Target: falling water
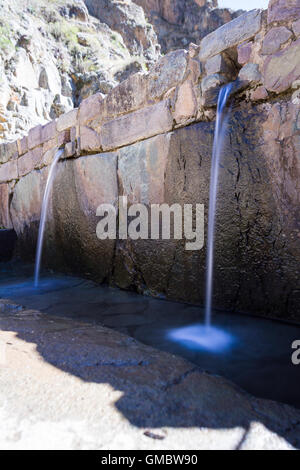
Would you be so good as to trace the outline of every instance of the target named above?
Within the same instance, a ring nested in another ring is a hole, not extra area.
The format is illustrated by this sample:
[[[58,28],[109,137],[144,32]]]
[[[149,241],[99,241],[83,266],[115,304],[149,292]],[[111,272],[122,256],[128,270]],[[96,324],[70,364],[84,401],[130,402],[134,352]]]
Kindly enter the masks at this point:
[[[233,86],[233,84],[228,84],[221,88],[218,99],[215,133],[214,138],[211,171],[209,202],[208,231],[207,259],[206,270],[206,285],[205,308],[205,318],[206,326],[211,326],[211,320],[212,296],[213,290],[213,276],[214,254],[214,244],[215,222],[216,205],[218,182],[220,158],[223,147],[225,133],[228,120],[228,108],[226,108],[227,101]]]
[[[47,181],[44,195],[43,199],[39,229],[36,257],[35,267],[34,282],[35,287],[38,287],[39,283],[40,271],[41,260],[43,244],[45,226],[47,215],[49,200],[55,174],[56,167],[59,160],[64,152],[65,150],[61,149],[56,152],[55,157],[51,165]]]

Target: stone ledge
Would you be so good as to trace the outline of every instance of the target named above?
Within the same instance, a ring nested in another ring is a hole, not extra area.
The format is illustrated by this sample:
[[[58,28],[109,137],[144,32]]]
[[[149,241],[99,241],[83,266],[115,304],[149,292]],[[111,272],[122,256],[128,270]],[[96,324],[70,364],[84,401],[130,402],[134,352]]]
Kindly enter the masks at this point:
[[[217,54],[240,44],[254,37],[259,31],[261,27],[262,10],[257,9],[246,13],[227,23],[205,37],[201,42],[201,44],[199,56],[200,60],[205,60]]]
[[[108,122],[103,125],[100,132],[101,136],[103,150],[106,151],[134,143],[139,140],[141,140],[160,134],[170,131],[172,129],[173,119],[170,110],[168,101],[162,101],[157,104],[150,106]]]

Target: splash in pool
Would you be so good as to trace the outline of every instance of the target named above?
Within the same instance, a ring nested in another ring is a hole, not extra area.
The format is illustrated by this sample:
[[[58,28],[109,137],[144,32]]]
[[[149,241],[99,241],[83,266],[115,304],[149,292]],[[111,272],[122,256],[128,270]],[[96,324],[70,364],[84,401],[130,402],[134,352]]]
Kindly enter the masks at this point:
[[[171,340],[191,349],[203,350],[214,353],[220,353],[230,349],[233,345],[236,339],[231,334],[219,328],[198,324],[200,325],[195,325],[174,329],[168,332],[167,337]]]

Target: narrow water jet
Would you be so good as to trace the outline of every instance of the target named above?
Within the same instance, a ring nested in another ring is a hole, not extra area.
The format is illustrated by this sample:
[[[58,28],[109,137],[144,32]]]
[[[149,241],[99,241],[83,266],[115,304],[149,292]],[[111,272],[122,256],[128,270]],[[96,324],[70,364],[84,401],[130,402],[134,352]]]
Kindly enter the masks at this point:
[[[205,323],[208,328],[211,324],[212,308],[213,282],[214,256],[215,221],[217,196],[218,190],[218,185],[220,158],[223,148],[225,133],[228,121],[228,108],[226,107],[228,99],[233,87],[232,82],[222,87],[219,94],[218,100],[216,122],[213,147],[210,183],[209,203],[208,226],[207,257],[206,264],[206,281],[205,304]]]
[[[44,233],[47,216],[49,201],[50,196],[55,174],[57,164],[64,152],[64,149],[61,149],[56,152],[53,162],[52,162],[47,180],[45,191],[42,204],[41,216],[40,221],[38,239],[35,264],[34,282],[34,286],[38,287],[39,283],[41,262],[43,245],[44,237]]]

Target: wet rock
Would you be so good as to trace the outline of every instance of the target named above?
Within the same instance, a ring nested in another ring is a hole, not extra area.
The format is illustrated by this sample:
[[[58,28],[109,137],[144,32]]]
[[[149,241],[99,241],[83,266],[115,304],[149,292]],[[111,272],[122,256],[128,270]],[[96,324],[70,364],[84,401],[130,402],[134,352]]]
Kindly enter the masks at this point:
[[[221,85],[225,84],[227,80],[223,75],[219,74],[214,74],[208,76],[203,79],[201,84],[202,96],[202,103],[204,107],[216,106],[219,92]]]
[[[9,208],[10,202],[10,189],[8,184],[0,184],[0,199],[1,203],[0,208],[0,226],[5,228],[7,229],[12,228],[12,224],[10,216]]]
[[[70,160],[60,163],[59,174],[54,184],[53,195],[53,214],[55,239],[49,241],[45,257],[46,262],[51,266],[58,265],[65,268],[72,269],[74,273],[84,271],[89,277],[95,272],[99,283],[109,279],[112,268],[114,252],[115,240],[98,240],[96,233],[96,228],[100,218],[96,216],[96,210],[101,203],[117,205],[118,192],[117,179],[117,158],[115,153],[109,154],[101,154],[83,157],[72,161]],[[78,254],[74,258],[74,248]],[[64,191],[67,186],[69,188],[68,192]],[[68,217],[68,224],[64,223]]]
[[[14,230],[6,230],[0,229],[0,262],[5,262],[10,261],[13,255],[16,241],[16,234]]]

